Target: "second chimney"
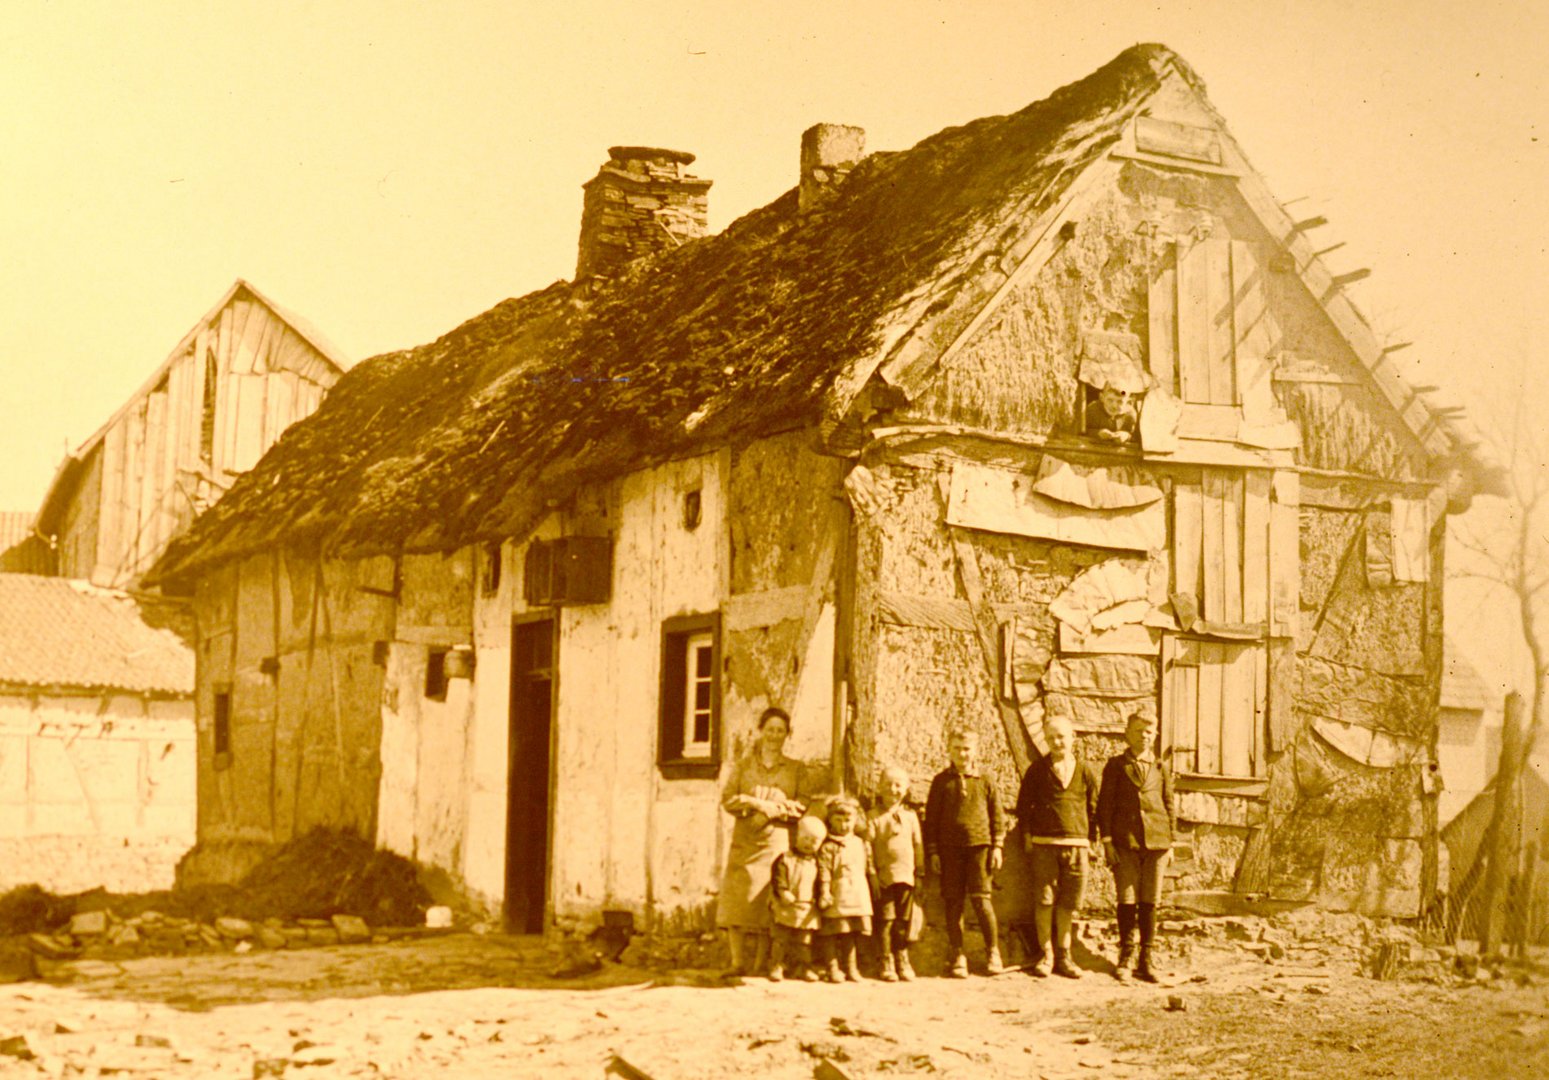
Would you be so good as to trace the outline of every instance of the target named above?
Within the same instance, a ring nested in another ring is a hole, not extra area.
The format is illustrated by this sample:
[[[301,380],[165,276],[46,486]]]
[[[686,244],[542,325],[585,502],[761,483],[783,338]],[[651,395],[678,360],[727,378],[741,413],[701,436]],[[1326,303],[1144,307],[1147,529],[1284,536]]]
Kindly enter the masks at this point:
[[[865,131],[859,127],[838,124],[818,123],[802,134],[800,155],[799,210],[804,213],[818,205],[864,156]]]
[[[629,263],[708,234],[708,190],[713,182],[690,175],[685,168],[695,160],[693,153],[652,147],[619,146],[608,149],[609,159],[585,186],[576,280],[613,277]]]

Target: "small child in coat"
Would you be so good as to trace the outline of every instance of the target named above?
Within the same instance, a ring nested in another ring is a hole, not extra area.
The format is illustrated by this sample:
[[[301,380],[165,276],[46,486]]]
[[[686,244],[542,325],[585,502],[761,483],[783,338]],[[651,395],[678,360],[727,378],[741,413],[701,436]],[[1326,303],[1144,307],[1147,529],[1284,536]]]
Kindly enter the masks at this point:
[[[876,940],[881,959],[881,977],[882,981],[911,980],[915,977],[908,950],[917,881],[924,876],[926,864],[919,816],[903,802],[909,788],[909,776],[902,768],[892,767],[883,772],[880,794],[881,807],[870,816],[867,830],[878,887]]]
[[[859,807],[850,798],[840,797],[830,802],[828,809],[828,838],[823,842],[818,855],[818,898],[822,921],[820,934],[828,944],[828,977],[830,982],[861,981],[857,958],[857,940],[871,933],[873,871],[869,845],[854,832],[859,816]]]
[[[782,981],[788,962],[794,974],[799,969],[804,981],[818,981],[819,975],[812,961],[811,946],[814,931],[820,928],[821,920],[818,903],[818,852],[827,835],[827,829],[820,818],[805,815],[796,824],[794,846],[777,857],[772,867],[771,900],[773,930],[772,959],[768,977],[772,981]]]

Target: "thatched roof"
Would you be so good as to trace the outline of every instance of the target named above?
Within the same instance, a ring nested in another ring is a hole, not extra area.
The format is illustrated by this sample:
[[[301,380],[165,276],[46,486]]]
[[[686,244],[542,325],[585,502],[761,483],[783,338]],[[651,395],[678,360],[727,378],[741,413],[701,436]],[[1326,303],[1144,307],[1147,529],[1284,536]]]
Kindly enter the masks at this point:
[[[590,296],[564,282],[499,305],[429,345],[364,361],[339,381],[314,416],[294,426],[164,558],[154,576],[164,580],[280,542],[355,554],[448,549],[478,540],[520,534],[576,486],[671,458],[821,421],[837,380],[858,383],[910,327],[969,288],[987,246],[1054,203],[1087,163],[1112,142],[1170,62],[1193,78],[1179,59],[1160,45],[1134,46],[1091,75],[1012,115],[986,118],[937,134],[906,151],[866,157],[820,210],[798,215],[795,190],[711,236],[658,256]]]

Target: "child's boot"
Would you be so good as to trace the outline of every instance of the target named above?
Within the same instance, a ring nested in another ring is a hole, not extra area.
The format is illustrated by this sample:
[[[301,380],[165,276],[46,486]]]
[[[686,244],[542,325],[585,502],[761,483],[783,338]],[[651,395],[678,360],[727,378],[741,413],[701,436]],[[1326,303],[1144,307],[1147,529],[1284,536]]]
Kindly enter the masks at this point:
[[[769,965],[768,978],[770,982],[779,982],[783,980],[785,975],[783,963],[775,961]]]
[[[1117,907],[1117,913],[1119,936],[1119,951],[1114,973],[1114,977],[1120,981],[1126,981],[1135,959],[1134,948],[1134,934],[1136,926],[1136,909],[1134,905],[1120,903]]]
[[[912,967],[910,956],[907,949],[899,949],[896,953],[896,967],[898,978],[904,981],[914,981],[915,973]]]
[[[1080,971],[1070,963],[1066,950],[1056,945],[1054,952],[1054,958],[1052,970],[1055,975],[1071,979],[1080,979],[1082,976]]]
[[[987,952],[986,969],[987,974],[992,976],[1001,974],[1005,970],[1000,951],[998,946],[992,946]]]
[[[966,979],[969,975],[969,969],[966,957],[962,952],[957,952],[950,965],[948,972],[949,977],[959,979]]]
[[[886,982],[896,982],[899,978],[894,955],[885,952],[882,957],[881,963],[880,980]]]
[[[1155,983],[1159,980],[1153,968],[1152,955],[1152,948],[1155,931],[1155,905],[1143,903],[1138,906],[1138,914],[1140,945],[1139,958],[1135,971],[1135,977],[1144,982]]]
[[[841,983],[845,981],[845,976],[839,960],[836,956],[831,956],[828,961],[827,970],[827,980],[831,983]]]
[[[809,964],[804,965],[802,972],[802,976],[803,981],[811,983],[820,981],[821,977],[816,966]]]
[[[846,958],[846,976],[850,982],[859,982],[863,980],[858,964],[857,949],[852,942],[848,947]]]

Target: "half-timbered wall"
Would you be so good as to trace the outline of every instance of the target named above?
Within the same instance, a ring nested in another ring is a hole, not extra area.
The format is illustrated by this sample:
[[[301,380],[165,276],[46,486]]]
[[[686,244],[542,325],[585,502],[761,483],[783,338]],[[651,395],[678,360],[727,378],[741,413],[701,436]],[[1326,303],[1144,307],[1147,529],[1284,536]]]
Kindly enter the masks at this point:
[[[197,622],[198,848],[187,869],[191,878],[235,879],[269,846],[322,826],[350,829],[367,838],[375,834],[380,779],[385,647],[395,639],[394,562],[387,558],[324,561],[292,553],[270,551],[228,565],[201,578],[193,600]]]
[[[1003,442],[930,435],[863,454],[858,587],[866,632],[855,643],[860,708],[851,762],[864,774],[898,760],[923,784],[944,758],[943,729],[954,722],[978,726],[990,741],[990,768],[1008,799],[1020,740],[1035,754],[1039,720],[1052,702],[1073,716],[1084,739],[1111,739],[1130,709],[1155,709],[1180,782],[1180,884],[1302,898],[1399,915],[1418,911],[1424,865],[1434,870],[1434,812],[1419,778],[1436,725],[1430,661],[1440,557],[1432,550],[1441,512],[1425,482],[1426,459],[1228,177],[1163,170],[1137,160],[1125,163],[1112,190],[1092,196],[1042,267],[1015,282],[968,338],[950,347],[932,382],[893,417],[1004,436]],[[1105,445],[1080,433],[1084,374],[1094,339],[1133,341],[1151,390],[1176,400],[1175,443],[1161,448]],[[1331,487],[1351,506],[1330,511]]]

